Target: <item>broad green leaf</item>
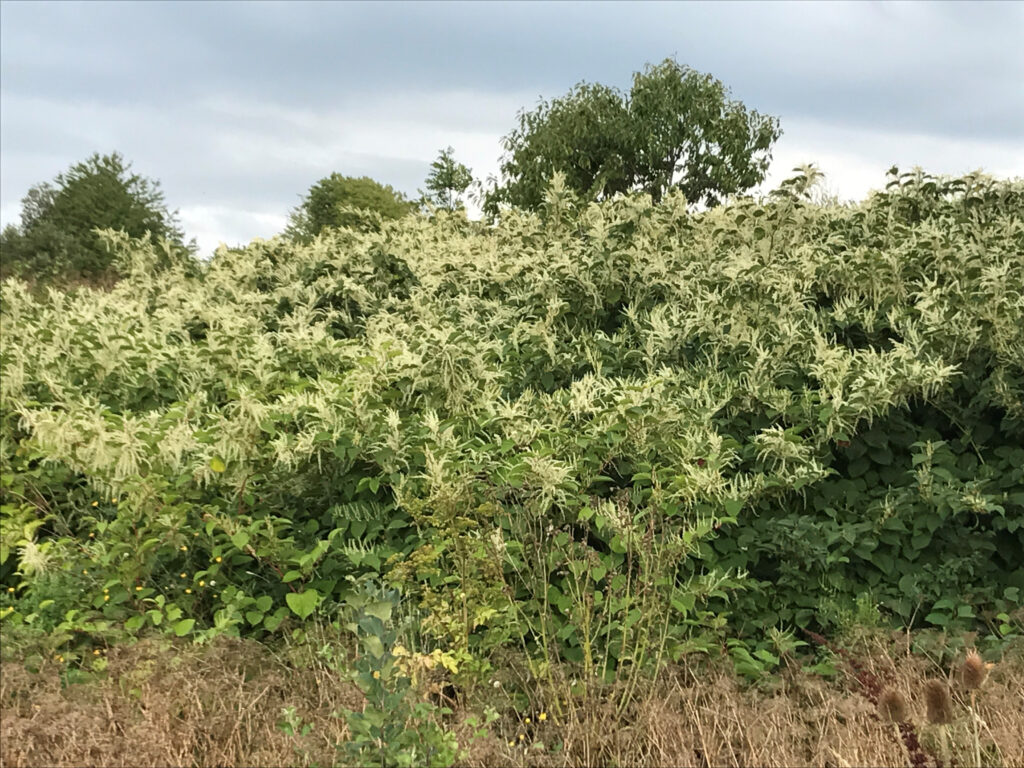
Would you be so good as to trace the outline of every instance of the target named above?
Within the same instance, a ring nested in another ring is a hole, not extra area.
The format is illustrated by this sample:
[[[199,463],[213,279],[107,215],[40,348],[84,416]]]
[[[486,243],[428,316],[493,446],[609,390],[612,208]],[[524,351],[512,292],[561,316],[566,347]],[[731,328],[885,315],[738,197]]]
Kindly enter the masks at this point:
[[[179,637],[181,637],[189,633],[192,629],[195,623],[194,619],[189,618],[181,620],[175,623],[173,629],[175,634]]]
[[[315,589],[308,589],[303,592],[297,593],[288,593],[286,596],[286,602],[288,606],[299,618],[304,619],[311,615],[321,598]]]

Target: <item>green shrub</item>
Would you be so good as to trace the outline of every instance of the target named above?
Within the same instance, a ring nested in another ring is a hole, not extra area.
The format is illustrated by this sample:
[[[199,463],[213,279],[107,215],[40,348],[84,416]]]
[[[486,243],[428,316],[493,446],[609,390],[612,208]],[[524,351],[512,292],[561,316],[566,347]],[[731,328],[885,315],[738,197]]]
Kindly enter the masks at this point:
[[[738,664],[772,663],[779,651],[764,629],[825,625],[867,593],[897,623],[997,631],[1019,607],[1024,578],[1024,295],[1022,183],[893,173],[888,189],[857,205],[821,207],[806,201],[807,178],[796,178],[766,200],[745,199],[695,215],[678,195],[583,205],[556,182],[540,215],[511,211],[495,229],[450,216],[382,221],[379,233],[332,229],[307,246],[276,238],[218,254],[200,273],[172,261],[157,271],[158,246],[122,237],[109,241],[129,276],[111,291],[34,296],[17,280],[2,285],[3,564],[4,625],[76,614],[138,632],[151,625],[204,640],[217,633],[301,636],[303,623],[352,598],[351,578],[373,577],[399,588],[421,617],[423,643],[485,661],[502,648],[524,648],[539,665],[561,659],[587,666],[595,676],[618,675],[688,651],[730,648]]]

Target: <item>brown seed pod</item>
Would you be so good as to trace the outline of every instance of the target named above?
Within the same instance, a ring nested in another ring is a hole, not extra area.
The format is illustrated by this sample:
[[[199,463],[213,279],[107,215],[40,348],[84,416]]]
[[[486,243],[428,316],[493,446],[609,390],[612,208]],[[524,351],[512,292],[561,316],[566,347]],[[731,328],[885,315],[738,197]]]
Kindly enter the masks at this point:
[[[961,674],[964,686],[969,690],[975,690],[981,687],[988,673],[989,664],[988,666],[976,651],[972,650],[968,654],[961,668]]]
[[[953,719],[953,706],[948,687],[944,681],[936,679],[927,680],[924,687],[924,693],[927,709],[927,716],[930,723],[943,725],[951,723]]]
[[[880,714],[884,720],[894,723],[906,722],[908,718],[908,706],[905,698],[900,692],[893,689],[887,688],[882,693],[879,699],[878,705]]]

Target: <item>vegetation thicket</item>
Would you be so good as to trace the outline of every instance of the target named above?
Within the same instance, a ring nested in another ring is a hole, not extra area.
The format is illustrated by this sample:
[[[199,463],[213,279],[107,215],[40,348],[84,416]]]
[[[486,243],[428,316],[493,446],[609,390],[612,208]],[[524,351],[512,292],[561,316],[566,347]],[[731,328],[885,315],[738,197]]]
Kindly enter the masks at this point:
[[[364,578],[393,585],[422,620],[422,643],[484,662],[500,648],[521,644],[546,669],[562,658],[597,676],[729,642],[738,669],[752,675],[779,662],[764,640],[764,628],[828,627],[863,594],[900,622],[1005,631],[1024,584],[1023,234],[1021,184],[976,176],[943,180],[916,173],[894,176],[887,190],[856,206],[823,208],[804,202],[806,176],[797,176],[766,201],[748,199],[694,216],[680,194],[581,205],[557,178],[540,213],[511,212],[495,229],[443,214],[384,222],[379,233],[336,228],[304,245],[278,238],[219,253],[198,275],[149,240],[106,234],[127,278],[108,293],[84,289],[35,297],[16,279],[3,283],[3,539],[4,621],[51,628],[55,644],[74,643],[70,627],[171,625],[181,634],[263,636],[291,629],[351,598]]]

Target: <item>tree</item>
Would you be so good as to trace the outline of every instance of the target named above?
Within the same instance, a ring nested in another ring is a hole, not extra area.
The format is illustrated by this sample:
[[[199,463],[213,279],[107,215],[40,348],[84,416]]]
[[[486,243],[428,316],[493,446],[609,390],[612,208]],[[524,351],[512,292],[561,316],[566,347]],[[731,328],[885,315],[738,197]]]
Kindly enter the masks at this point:
[[[424,200],[437,206],[452,211],[462,205],[461,198],[473,182],[471,170],[466,166],[454,160],[454,148],[450,146],[440,152],[438,159],[431,164],[431,170],[426,180],[425,184],[428,194],[424,195]]]
[[[300,204],[291,214],[285,234],[295,240],[302,242],[309,242],[327,227],[347,227],[363,231],[377,231],[382,220],[398,219],[413,211],[417,206],[391,187],[383,185],[368,177],[355,178],[333,173],[314,184]]]
[[[536,110],[519,112],[519,126],[503,139],[506,154],[501,163],[502,182],[488,193],[484,209],[493,215],[501,204],[534,209],[541,205],[546,187],[556,170],[565,174],[568,187],[587,199],[604,199],[619,193],[642,191],[658,202],[671,187],[678,187],[690,202],[716,206],[725,196],[749,189],[765,179],[772,146],[781,133],[777,119],[760,114],[729,98],[728,89],[719,81],[668,59],[634,74],[632,88],[628,94],[604,85],[581,83],[563,97],[539,104]]]
[[[42,280],[61,278],[89,280],[113,276],[113,257],[95,230],[109,229],[120,230],[135,238],[144,237],[147,233],[183,246],[183,236],[176,219],[176,213],[167,210],[159,182],[131,173],[131,167],[118,152],[107,155],[95,154],[58,175],[52,183],[41,183],[31,188],[22,201],[21,223],[19,227],[8,226],[0,236],[4,272]]]

